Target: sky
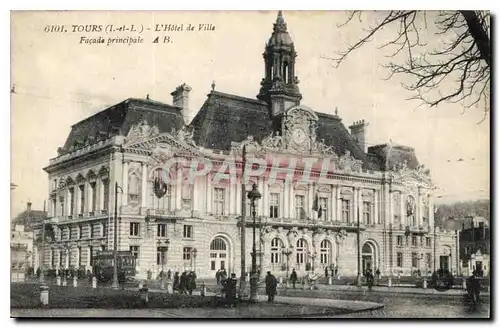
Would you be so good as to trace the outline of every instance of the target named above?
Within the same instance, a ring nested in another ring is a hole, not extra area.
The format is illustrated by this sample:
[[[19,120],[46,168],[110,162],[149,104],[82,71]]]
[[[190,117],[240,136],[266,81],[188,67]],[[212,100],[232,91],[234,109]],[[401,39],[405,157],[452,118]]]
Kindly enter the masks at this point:
[[[11,33],[11,82],[16,91],[11,96],[11,181],[19,186],[12,193],[12,216],[24,210],[28,201],[33,202],[33,208],[42,209],[44,200],[48,198],[48,179],[43,169],[64,143],[72,124],[130,97],[145,97],[172,104],[170,93],[180,84],[186,83],[191,86],[188,117],[192,118],[202,105],[214,80],[217,91],[253,98],[257,95],[264,72],[263,52],[277,15],[276,11],[230,12],[18,12],[12,14]],[[319,112],[332,113],[336,110],[346,126],[363,118],[368,124],[367,145],[385,143],[389,140],[415,148],[419,161],[429,168],[434,182],[439,188],[436,192],[440,201],[448,201],[487,198],[489,194],[490,166],[490,128],[489,117],[480,124],[484,114],[481,107],[464,109],[461,104],[444,104],[431,108],[406,100],[413,95],[402,87],[399,76],[385,81],[388,71],[381,65],[388,62],[386,51],[377,47],[396,31],[385,29],[375,40],[356,51],[338,68],[323,57],[332,57],[363,35],[362,27],[372,22],[382,13],[365,12],[362,22],[355,21],[345,27],[338,27],[348,15],[341,11],[319,12],[285,11],[284,16],[298,55],[295,69],[303,99],[301,103]],[[152,28],[142,32],[143,43],[134,45],[118,44],[112,45],[79,43],[81,37],[101,38],[136,36],[136,32],[72,32],[72,25],[104,25]],[[154,32],[156,24],[191,24],[196,27],[194,31],[170,32]],[[68,33],[46,33],[44,27],[63,24]],[[216,30],[198,31],[199,24],[211,24]],[[163,43],[163,36],[170,36],[171,43]],[[161,43],[151,42],[158,36]]]

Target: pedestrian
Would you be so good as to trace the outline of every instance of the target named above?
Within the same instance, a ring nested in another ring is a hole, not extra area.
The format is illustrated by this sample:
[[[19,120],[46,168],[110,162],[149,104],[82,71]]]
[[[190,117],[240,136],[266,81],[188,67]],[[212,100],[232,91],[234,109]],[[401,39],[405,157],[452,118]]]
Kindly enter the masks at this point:
[[[167,279],[170,280],[171,280],[172,276],[172,273],[170,269],[167,271]]]
[[[474,305],[478,303],[479,302],[480,290],[480,283],[478,279],[477,278],[478,274],[477,271],[473,271],[473,275],[468,278],[466,283],[467,291],[469,299],[473,302]]]
[[[196,288],[196,274],[192,271],[187,274],[187,288],[189,295],[192,295],[193,290],[197,289]]]
[[[328,267],[325,267],[325,278],[328,278],[329,274],[328,269]]]
[[[179,272],[175,272],[174,276],[173,289],[175,291],[179,292],[180,288],[179,289],[180,285],[180,281]]]
[[[334,269],[334,274],[337,278],[338,276],[338,266],[335,266]]]
[[[181,274],[180,279],[180,284],[179,289],[181,294],[186,294],[187,288],[188,279],[187,272],[185,271]]]
[[[226,300],[226,304],[231,307],[235,305],[236,297],[236,293],[237,283],[236,274],[232,273],[230,278],[225,280],[224,280],[223,284],[224,288],[223,290],[225,299]]]
[[[381,273],[379,269],[377,267],[376,274],[377,279],[381,279],[380,278]]]
[[[118,281],[120,286],[122,290],[124,290],[126,278],[125,271],[123,270],[119,270],[118,277]]]
[[[220,285],[221,279],[220,280],[221,276],[220,278],[221,274],[221,270],[220,269],[218,270],[217,271],[215,275],[217,283],[217,285]]]
[[[293,288],[294,290],[296,287],[296,283],[298,279],[297,274],[295,270],[296,269],[293,269],[291,274],[290,277],[290,281],[292,282]]]
[[[371,292],[372,288],[374,281],[374,277],[371,271],[371,269],[368,269],[366,272],[366,279],[369,292],[370,290]]]
[[[277,281],[274,275],[273,276],[269,270],[267,273],[267,275],[265,280],[266,288],[266,293],[268,297],[268,302],[273,302],[274,300],[274,298],[277,292]]]

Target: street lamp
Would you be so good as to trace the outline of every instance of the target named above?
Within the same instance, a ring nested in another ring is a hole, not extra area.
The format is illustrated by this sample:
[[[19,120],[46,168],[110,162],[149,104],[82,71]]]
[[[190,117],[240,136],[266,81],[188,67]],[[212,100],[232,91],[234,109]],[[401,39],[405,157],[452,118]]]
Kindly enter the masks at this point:
[[[282,250],[282,253],[285,257],[286,255],[286,281],[288,285],[289,275],[289,257],[292,253],[292,251],[291,246],[290,248],[286,248]]]
[[[258,278],[257,274],[256,253],[256,201],[261,198],[261,194],[257,189],[257,185],[253,183],[252,190],[248,194],[248,198],[251,202],[253,221],[253,235],[252,258],[252,274],[250,282],[250,302],[257,302],[257,288]]]
[[[120,189],[122,193],[124,191],[119,187],[117,182],[115,182],[115,188],[114,211],[114,226],[113,255],[114,262],[113,269],[113,277],[112,288],[115,289],[119,289],[118,276],[118,270],[117,249],[117,237],[118,239],[117,232],[118,226],[117,222],[118,218],[118,189]]]
[[[316,259],[317,255],[316,253],[309,252],[309,255],[312,261],[312,263],[311,267],[313,274],[315,269],[314,265],[315,263],[315,257]]]
[[[160,284],[161,282],[161,290],[164,286],[163,287],[164,281],[164,277],[163,277],[165,274],[164,269],[166,254],[167,250],[168,251],[170,243],[169,239],[163,240],[165,241],[159,240],[157,242],[159,252],[160,250],[161,258],[161,264],[162,268],[161,273],[162,274],[160,278],[161,279]]]
[[[198,249],[194,248],[192,250],[192,256],[194,263],[194,271],[196,274],[196,262],[197,250]]]

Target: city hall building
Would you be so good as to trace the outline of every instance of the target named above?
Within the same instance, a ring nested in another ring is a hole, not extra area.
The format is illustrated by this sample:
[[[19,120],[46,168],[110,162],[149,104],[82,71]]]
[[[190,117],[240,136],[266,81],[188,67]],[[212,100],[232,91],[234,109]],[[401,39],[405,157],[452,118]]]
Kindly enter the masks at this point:
[[[422,273],[442,267],[455,271],[459,260],[456,234],[434,228],[433,185],[428,171],[418,162],[413,148],[390,143],[366,148],[365,123],[362,119],[346,128],[339,115],[317,112],[303,104],[295,63],[297,54],[280,11],[263,54],[265,71],[258,95],[253,99],[216,91],[214,84],[202,107],[188,126],[184,119],[191,89],[186,83],[172,91],[173,105],[148,99],[128,99],[74,124],[65,143],[45,169],[49,179],[49,215],[56,237],[45,247],[44,264],[51,268],[84,267],[89,270],[97,251],[113,249],[115,202],[117,211],[117,242],[119,250],[131,251],[137,259],[137,275],[143,279],[150,270],[155,277],[162,269],[176,271],[195,270],[199,277],[215,277],[216,270],[223,269],[239,275],[244,255],[246,270],[250,270],[254,227],[256,234],[256,259],[262,276],[268,270],[283,276],[294,268],[300,276],[312,271],[324,272],[325,267],[335,268],[341,276],[355,276],[359,270],[379,269],[383,275],[394,274],[409,275],[420,269]],[[262,197],[256,201],[255,225],[249,200],[245,196],[255,183]],[[248,181],[242,180],[243,168],[250,162]],[[245,246],[240,245],[244,233]]]

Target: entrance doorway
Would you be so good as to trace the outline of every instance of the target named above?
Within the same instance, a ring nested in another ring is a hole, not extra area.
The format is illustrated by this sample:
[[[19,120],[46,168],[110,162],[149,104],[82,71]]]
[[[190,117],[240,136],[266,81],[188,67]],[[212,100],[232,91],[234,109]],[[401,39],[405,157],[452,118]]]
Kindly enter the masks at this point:
[[[217,237],[210,243],[210,271],[214,271],[227,269],[228,253],[228,249],[226,241],[222,237]]]
[[[445,270],[449,270],[449,257],[447,256],[440,256],[440,269]]]
[[[362,252],[361,256],[362,262],[362,274],[365,274],[367,270],[374,270],[375,260],[375,250],[371,243],[365,243],[362,248]]]

